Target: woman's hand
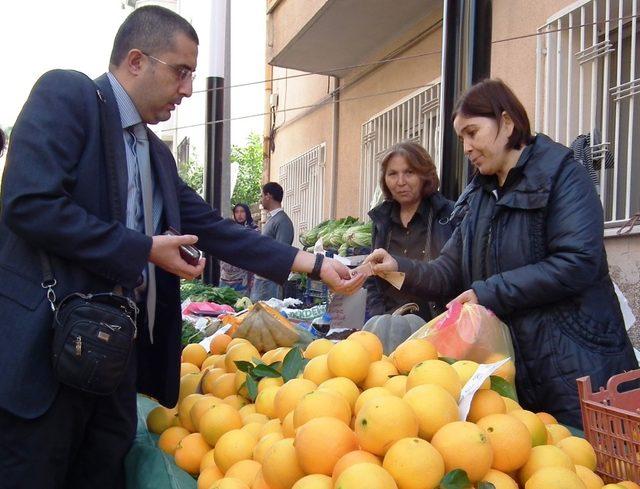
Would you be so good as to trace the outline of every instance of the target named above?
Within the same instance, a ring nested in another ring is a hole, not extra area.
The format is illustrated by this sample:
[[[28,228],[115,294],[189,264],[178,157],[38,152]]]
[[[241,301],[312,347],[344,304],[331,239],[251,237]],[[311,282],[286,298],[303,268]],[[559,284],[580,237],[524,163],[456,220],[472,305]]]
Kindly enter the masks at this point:
[[[363,263],[371,263],[374,273],[390,272],[394,272],[398,270],[398,262],[385,250],[381,248],[375,250],[365,259]]]
[[[445,306],[449,309],[452,304],[457,301],[462,304],[469,303],[478,304],[478,299],[473,289],[469,289],[458,296]]]

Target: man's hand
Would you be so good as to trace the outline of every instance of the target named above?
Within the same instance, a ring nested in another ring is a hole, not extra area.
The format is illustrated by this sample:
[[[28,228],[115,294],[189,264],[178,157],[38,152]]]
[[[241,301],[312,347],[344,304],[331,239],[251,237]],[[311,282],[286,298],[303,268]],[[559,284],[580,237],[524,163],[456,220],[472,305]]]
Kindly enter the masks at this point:
[[[478,304],[478,299],[473,289],[469,289],[461,294],[450,302],[446,307],[450,308],[453,303],[457,301],[462,304],[469,303]]]
[[[200,276],[203,272],[206,260],[202,257],[197,266],[193,266],[184,261],[180,255],[179,247],[182,245],[192,245],[196,243],[198,239],[195,235],[170,236],[166,235],[152,236],[153,241],[149,257],[149,261],[159,267],[168,272],[176,275],[182,278],[190,280]]]
[[[321,280],[326,284],[334,291],[343,294],[348,295],[352,294],[360,288],[364,282],[365,278],[362,274],[357,274],[352,277],[349,268],[336,260],[325,257],[321,266],[320,275]],[[315,259],[315,255],[301,250],[297,254],[292,265],[292,271],[297,272],[310,273],[314,267]]]
[[[346,295],[350,295],[360,289],[365,280],[365,276],[361,274],[357,274],[352,277],[349,268],[336,260],[329,258],[324,258],[320,272],[321,280],[329,286],[334,291]]]
[[[398,262],[385,250],[380,248],[375,250],[365,259],[363,263],[371,263],[374,273],[391,272],[398,271]]]

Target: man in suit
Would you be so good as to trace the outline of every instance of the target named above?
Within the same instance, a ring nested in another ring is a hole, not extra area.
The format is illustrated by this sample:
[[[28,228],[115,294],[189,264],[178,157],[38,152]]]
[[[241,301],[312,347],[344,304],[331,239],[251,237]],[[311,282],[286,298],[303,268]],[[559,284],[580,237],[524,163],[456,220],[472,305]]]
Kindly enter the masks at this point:
[[[294,234],[293,223],[282,207],[282,203],[284,192],[282,186],[275,182],[269,182],[262,186],[261,201],[262,208],[267,211],[268,215],[267,219],[262,228],[262,234],[272,238],[279,242],[289,245],[293,242]],[[252,301],[266,300],[273,298],[283,298],[283,288],[277,283],[262,277],[256,277],[251,295]]]
[[[333,288],[348,294],[360,286],[361,278],[349,279],[349,271],[333,260],[317,258],[224,220],[178,177],[172,153],[145,125],[167,120],[175,106],[192,93],[192,77],[196,68],[198,36],[188,22],[169,10],[151,5],[135,10],[124,22],[115,37],[108,73],[93,81],[78,72],[57,70],[47,73],[36,83],[13,129],[2,185],[0,217],[0,406],[0,485],[4,488],[72,488],[111,489],[124,487],[123,459],[134,437],[136,424],[136,391],[151,395],[168,407],[176,404],[179,384],[181,318],[178,277],[194,278],[203,272],[204,259],[194,266],[180,258],[179,245],[193,244],[221,259],[282,283],[291,270],[314,271]],[[139,325],[135,351],[124,379],[112,396],[94,396],[60,384],[55,378],[50,359],[53,314],[45,292],[39,250],[49,255],[57,284],[53,289],[59,300],[72,292],[106,292],[118,286],[141,307],[143,320]],[[117,169],[116,192],[123,211],[111,217],[101,129],[101,115],[106,116],[106,131]],[[181,232],[183,236],[161,235],[170,226]]]

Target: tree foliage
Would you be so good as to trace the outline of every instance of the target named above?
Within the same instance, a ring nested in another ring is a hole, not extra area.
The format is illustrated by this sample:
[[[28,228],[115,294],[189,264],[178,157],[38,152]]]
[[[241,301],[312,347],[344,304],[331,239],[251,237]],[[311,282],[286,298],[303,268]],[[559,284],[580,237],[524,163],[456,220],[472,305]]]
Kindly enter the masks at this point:
[[[263,164],[262,142],[259,134],[252,133],[248,136],[246,146],[233,145],[230,157],[231,162],[236,162],[239,166],[239,174],[231,200],[231,206],[237,203],[245,203],[249,205],[257,203],[260,199]],[[204,195],[204,163],[198,159],[193,151],[188,162],[179,167],[179,174],[183,181],[201,195]]]
[[[249,205],[257,203],[260,199],[262,174],[263,170],[263,153],[261,137],[257,133],[252,133],[248,136],[246,145],[242,146],[232,145],[230,160],[239,164],[239,171],[238,178],[231,199],[231,206],[237,203],[245,203]]]
[[[201,195],[204,196],[204,163],[198,159],[195,151],[192,151],[187,162],[181,165],[178,171],[180,178],[189,186]]]

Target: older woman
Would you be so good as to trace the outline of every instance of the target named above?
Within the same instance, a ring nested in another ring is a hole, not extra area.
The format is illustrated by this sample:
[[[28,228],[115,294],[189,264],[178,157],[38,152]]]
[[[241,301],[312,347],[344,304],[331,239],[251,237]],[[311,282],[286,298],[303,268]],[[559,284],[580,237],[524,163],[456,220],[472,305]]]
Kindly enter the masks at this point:
[[[454,127],[464,146],[464,151],[478,172],[457,202],[454,214],[462,217],[461,223],[437,260],[430,263],[412,261],[397,254],[394,258],[384,250],[376,250],[370,258],[376,270],[399,270],[407,273],[403,290],[433,299],[457,298],[460,302],[478,303],[492,310],[509,326],[514,345],[517,389],[520,402],[527,409],[552,413],[560,422],[579,427],[582,423],[575,379],[589,374],[595,387],[603,386],[611,375],[638,367],[609,274],[603,239],[603,212],[600,201],[586,170],[575,161],[570,150],[542,134],[531,136],[528,116],[521,103],[503,82],[496,80],[486,80],[472,87],[459,101],[454,113]]]
[[[412,142],[402,142],[392,147],[381,162],[380,185],[386,200],[368,213],[373,223],[372,240],[374,248],[382,248],[393,254],[415,260],[428,261],[436,258],[451,235],[454,227],[450,221],[453,203],[442,196],[438,190],[439,180],[435,166],[428,152],[421,146]],[[443,306],[429,301],[423,296],[397,290],[381,279],[373,278],[367,284],[367,307],[369,315],[383,314],[409,302],[416,302],[420,308],[418,313],[427,321],[444,310]]]

